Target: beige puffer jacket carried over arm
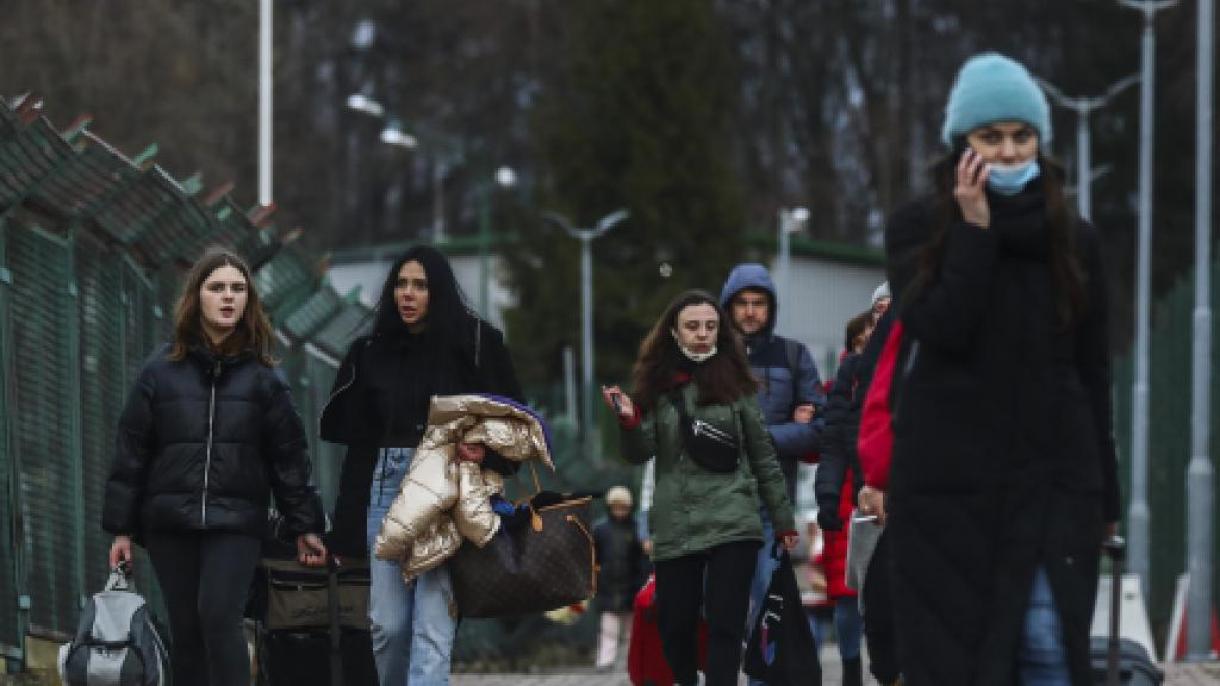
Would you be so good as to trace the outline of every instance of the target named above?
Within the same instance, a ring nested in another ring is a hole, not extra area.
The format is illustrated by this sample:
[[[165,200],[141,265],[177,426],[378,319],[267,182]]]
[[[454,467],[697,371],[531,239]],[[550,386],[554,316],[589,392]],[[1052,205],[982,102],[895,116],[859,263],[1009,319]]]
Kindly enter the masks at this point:
[[[404,578],[408,581],[439,565],[456,553],[464,538],[481,547],[491,540],[500,527],[500,519],[491,508],[490,496],[503,492],[503,477],[494,471],[482,469],[480,465],[456,460],[457,443],[480,443],[507,459],[519,462],[537,460],[554,469],[542,424],[533,414],[510,403],[475,394],[433,397],[429,414],[428,427],[415,455],[409,472],[383,522],[376,541],[375,552],[377,558],[402,562]]]

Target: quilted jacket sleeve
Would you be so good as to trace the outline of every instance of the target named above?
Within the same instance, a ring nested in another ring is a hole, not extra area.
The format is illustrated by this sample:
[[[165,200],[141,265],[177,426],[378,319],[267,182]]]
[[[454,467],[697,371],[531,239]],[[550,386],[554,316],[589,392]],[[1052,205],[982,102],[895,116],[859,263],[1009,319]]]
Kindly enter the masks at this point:
[[[1097,450],[1103,482],[1103,514],[1106,522],[1117,522],[1121,517],[1121,501],[1118,482],[1118,469],[1113,426],[1112,381],[1108,319],[1109,301],[1099,239],[1094,228],[1086,224],[1081,237],[1081,250],[1088,275],[1088,310],[1081,324],[1077,344],[1077,365],[1092,407],[1096,432]]]
[[[324,519],[320,496],[311,481],[311,462],[308,452],[308,444],[302,420],[293,403],[288,385],[278,373],[270,372],[271,384],[271,399],[264,419],[263,432],[263,451],[268,463],[272,491],[278,509],[284,516],[285,531],[294,536],[305,533],[321,533],[324,529]]]
[[[147,366],[142,371],[130,393],[120,418],[116,436],[116,448],[105,490],[102,518],[102,528],[113,535],[136,535],[140,528],[139,513],[143,494],[146,472],[155,445],[152,404],[155,391],[155,376]]]
[[[737,403],[745,440],[745,448],[752,472],[755,476],[761,496],[772,516],[776,531],[781,532],[795,530],[796,526],[792,506],[788,498],[785,478],[780,468],[776,453],[759,406],[756,399],[752,396]]]
[[[980,320],[985,316],[992,274],[998,250],[998,240],[993,230],[979,228],[960,219],[949,224],[939,273],[918,294],[902,303],[901,315],[909,334],[923,343],[951,353],[970,349]],[[914,275],[914,268],[925,245],[931,238],[932,213],[921,203],[915,203],[895,213],[886,229],[885,240],[887,276],[895,293],[904,294]]]
[[[413,460],[410,470],[383,521],[375,542],[375,554],[380,560],[401,561],[407,558],[416,539],[436,520],[439,515],[453,507],[457,499],[456,471],[452,472],[448,467],[452,461],[453,445],[442,448],[422,448],[418,450]]]

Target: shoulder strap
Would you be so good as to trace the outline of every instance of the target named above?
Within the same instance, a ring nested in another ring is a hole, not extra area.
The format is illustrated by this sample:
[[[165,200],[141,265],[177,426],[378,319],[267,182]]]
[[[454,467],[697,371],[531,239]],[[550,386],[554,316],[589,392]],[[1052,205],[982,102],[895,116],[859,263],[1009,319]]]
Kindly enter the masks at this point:
[[[795,380],[799,372],[801,346],[802,344],[795,340],[790,338],[784,338],[786,357],[789,370],[793,379]]]
[[[680,418],[681,426],[685,432],[690,422],[690,417],[686,407],[685,399],[682,388],[683,387],[679,386],[673,389],[667,394]]]

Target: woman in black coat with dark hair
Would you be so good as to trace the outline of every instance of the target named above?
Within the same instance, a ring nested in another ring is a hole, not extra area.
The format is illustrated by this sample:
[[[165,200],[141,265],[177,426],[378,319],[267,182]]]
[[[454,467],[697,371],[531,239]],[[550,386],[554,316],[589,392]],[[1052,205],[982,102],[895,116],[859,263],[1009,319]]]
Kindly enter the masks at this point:
[[[1060,171],[1038,151],[1049,144],[1050,124],[1046,100],[1023,66],[992,53],[971,59],[960,72],[947,108],[944,138],[954,153],[933,169],[934,196],[896,211],[886,230],[887,270],[905,330],[905,355],[897,367],[900,389],[893,402],[894,451],[886,510],[891,551],[895,628],[904,683],[914,686],[952,684],[1089,684],[1089,636],[1103,537],[1117,525],[1119,506],[1113,438],[1105,276],[1097,231],[1067,211]]]
[[[443,565],[406,584],[398,563],[374,559],[369,553],[386,512],[396,496],[424,432],[432,396],[483,391],[521,400],[521,393],[502,333],[469,311],[447,259],[431,246],[415,246],[398,259],[389,271],[376,309],[373,332],[353,341],[339,369],[332,394],[321,415],[321,438],[348,446],[341,474],[330,548],[338,555],[370,556],[371,580],[370,616],[379,681],[384,686],[448,683],[451,650],[457,621],[447,569]],[[506,475],[514,473],[513,464],[478,444],[463,444],[458,451],[459,459],[475,461]]]

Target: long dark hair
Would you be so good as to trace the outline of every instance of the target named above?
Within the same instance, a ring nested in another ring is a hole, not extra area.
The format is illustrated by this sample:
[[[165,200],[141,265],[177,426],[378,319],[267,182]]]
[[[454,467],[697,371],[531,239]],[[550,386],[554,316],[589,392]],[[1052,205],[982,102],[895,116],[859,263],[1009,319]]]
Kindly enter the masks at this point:
[[[374,313],[373,330],[375,334],[401,334],[407,330],[398,312],[394,296],[395,288],[400,270],[407,262],[416,261],[423,267],[428,282],[428,304],[423,318],[429,337],[455,342],[464,342],[473,327],[476,316],[470,309],[447,258],[435,248],[427,245],[414,245],[396,260],[387,274]]]
[[[1053,280],[1056,312],[1061,326],[1069,326],[1087,309],[1085,277],[1078,258],[1076,242],[1076,219],[1067,205],[1064,195],[1065,172],[1062,165],[1039,152],[1038,161],[1042,168],[1041,180],[1046,206],[1046,214],[1049,227],[1049,256]],[[966,148],[964,140],[948,155],[935,162],[930,170],[934,193],[934,211],[931,237],[917,255],[916,274],[900,300],[913,303],[922,292],[935,281],[944,257],[948,226],[961,218],[961,211],[953,195],[956,178],[956,166]]]
[[[251,348],[260,362],[269,367],[277,363],[271,352],[273,337],[271,326],[254,283],[250,268],[240,256],[224,247],[210,246],[189,270],[174,309],[173,334],[169,359],[175,361],[182,360],[192,345],[211,345],[202,329],[200,298],[199,294],[203,284],[216,269],[227,266],[237,269],[247,281],[247,301],[243,314],[234,331],[220,346],[220,352],[230,354]]]
[[[690,290],[683,293],[671,302],[641,344],[639,354],[633,369],[633,398],[645,411],[654,408],[658,398],[673,387],[675,374],[685,368],[686,359],[674,339],[671,331],[677,328],[678,315],[686,307],[705,304],[712,306],[718,315],[717,354],[703,363],[694,365],[691,373],[699,391],[698,403],[702,405],[731,403],[742,397],[757,392],[758,383],[749,366],[743,345],[725,313],[711,294],[702,290]]]

